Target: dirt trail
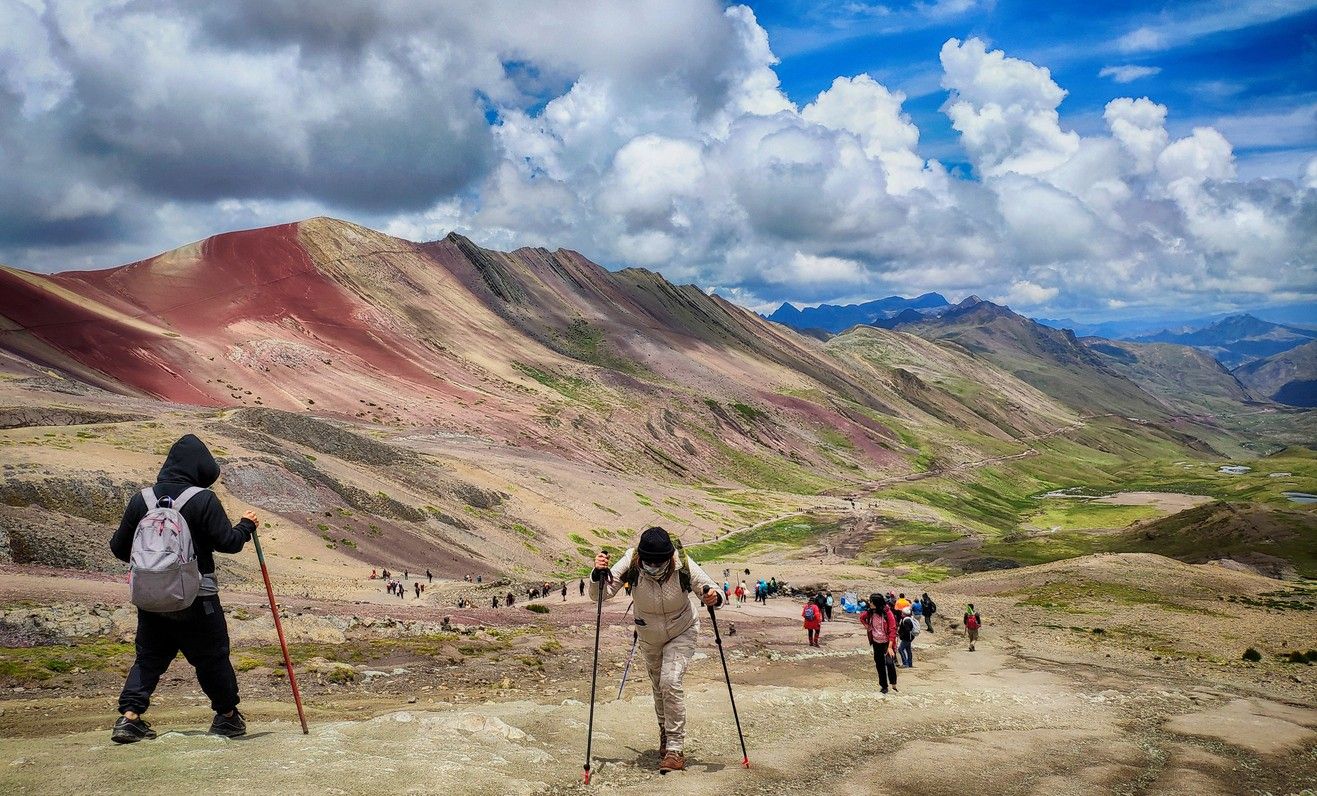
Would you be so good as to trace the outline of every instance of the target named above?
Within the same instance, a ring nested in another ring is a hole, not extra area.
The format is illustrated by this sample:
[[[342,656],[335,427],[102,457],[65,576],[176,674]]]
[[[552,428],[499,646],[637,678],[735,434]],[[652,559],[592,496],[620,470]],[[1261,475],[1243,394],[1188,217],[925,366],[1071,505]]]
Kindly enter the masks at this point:
[[[163,712],[155,717],[163,736],[155,742],[116,748],[103,727],[67,735],[5,739],[0,747],[0,793],[118,793],[124,781],[143,791],[247,793],[253,790],[327,794],[403,793],[552,794],[595,792],[700,794],[755,793],[814,794],[947,794],[971,792],[1018,794],[1158,793],[1205,796],[1263,789],[1282,794],[1310,785],[1317,710],[1250,699],[1227,687],[1208,688],[1168,672],[1124,672],[1116,665],[1083,659],[1023,630],[1000,636],[990,624],[976,653],[943,622],[916,641],[916,669],[901,672],[899,693],[879,694],[871,656],[852,618],[825,625],[822,651],[803,646],[796,627],[797,604],[782,599],[746,616],[727,645],[753,768],[744,771],[718,662],[707,628],[701,632],[700,654],[688,678],[690,771],[658,781],[652,701],[642,673],[619,702],[610,701],[625,649],[624,626],[610,627],[595,738],[595,786],[579,786],[589,682],[586,627],[568,640],[582,663],[571,698],[522,691],[513,699],[461,705],[426,700],[320,698],[313,706],[311,736],[302,737],[288,704],[245,704],[254,721],[248,739],[231,741],[201,735],[207,715],[201,706]],[[1202,733],[1220,715],[1242,731],[1268,729],[1285,742],[1250,750]]]

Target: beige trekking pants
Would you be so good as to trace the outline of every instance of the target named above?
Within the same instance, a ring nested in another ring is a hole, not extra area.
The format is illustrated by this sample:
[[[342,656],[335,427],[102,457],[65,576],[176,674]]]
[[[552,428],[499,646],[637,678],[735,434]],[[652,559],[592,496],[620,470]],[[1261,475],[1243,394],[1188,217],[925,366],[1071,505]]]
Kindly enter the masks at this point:
[[[678,752],[683,751],[686,722],[686,711],[682,683],[684,674],[694,655],[696,643],[696,625],[687,630],[660,647],[652,648],[642,643],[640,649],[644,656],[654,695],[655,709],[661,731],[666,737],[668,750]]]

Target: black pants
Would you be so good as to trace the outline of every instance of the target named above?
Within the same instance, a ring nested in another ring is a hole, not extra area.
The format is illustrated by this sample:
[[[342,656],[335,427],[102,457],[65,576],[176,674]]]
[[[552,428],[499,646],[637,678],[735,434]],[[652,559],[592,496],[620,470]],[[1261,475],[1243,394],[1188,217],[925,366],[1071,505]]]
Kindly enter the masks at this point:
[[[832,621],[832,605],[825,605],[823,611],[824,609],[824,616],[826,621]]]
[[[217,595],[197,598],[193,605],[180,615],[165,615],[139,610],[135,644],[136,659],[129,672],[119,699],[119,710],[143,713],[148,709],[151,697],[161,677],[180,651],[195,669],[199,685],[210,699],[212,709],[217,713],[227,713],[239,704],[237,678],[229,658],[230,645],[226,621]]]
[[[889,686],[895,687],[897,682],[897,673],[894,659],[886,657],[889,646],[886,642],[880,645],[871,641],[871,646],[882,690],[886,691]]]

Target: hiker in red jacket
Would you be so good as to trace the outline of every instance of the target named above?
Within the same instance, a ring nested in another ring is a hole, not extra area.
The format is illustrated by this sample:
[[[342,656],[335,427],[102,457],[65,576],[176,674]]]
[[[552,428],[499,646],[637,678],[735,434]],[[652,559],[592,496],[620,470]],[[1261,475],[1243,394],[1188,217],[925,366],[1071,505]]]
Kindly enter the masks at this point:
[[[979,632],[982,622],[981,615],[978,613],[973,604],[968,604],[963,618],[963,622],[966,629],[969,642],[969,651],[975,651],[975,644],[978,638]]]
[[[881,685],[881,692],[887,694],[889,686],[896,692],[897,673],[895,663],[897,636],[897,625],[894,615],[881,594],[875,593],[870,596],[869,608],[860,615],[860,622],[866,627]]]
[[[812,594],[802,609],[803,626],[807,630],[808,642],[810,646],[821,647],[819,636],[823,619],[821,609],[815,604]]]

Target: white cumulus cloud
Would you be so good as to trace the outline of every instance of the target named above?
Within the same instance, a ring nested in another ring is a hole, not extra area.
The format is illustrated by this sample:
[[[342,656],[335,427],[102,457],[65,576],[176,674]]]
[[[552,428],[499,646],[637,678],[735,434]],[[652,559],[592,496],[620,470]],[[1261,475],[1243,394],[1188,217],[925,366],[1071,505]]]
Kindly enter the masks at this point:
[[[1118,83],[1125,84],[1143,78],[1157,75],[1163,70],[1159,67],[1136,65],[1104,66],[1099,72],[1099,77],[1109,77]]]
[[[1112,97],[1102,114],[1106,129],[1080,134],[1063,113],[1066,91],[1046,68],[971,39],[950,39],[929,60],[947,94],[943,109],[975,174],[966,178],[919,154],[920,130],[905,110],[906,95],[868,74],[840,74],[816,95],[793,101],[780,88],[772,42],[750,8],[703,0],[648,0],[624,5],[515,0],[505,3],[343,0],[312,16],[293,0],[244,0],[200,6],[175,0],[89,5],[69,0],[48,0],[43,15],[11,1],[0,11],[0,262],[48,269],[127,262],[217,231],[328,213],[416,239],[437,238],[455,229],[488,246],[570,246],[609,266],[643,265],[753,307],[927,291],[994,296],[1024,308],[1079,309],[1262,301],[1274,295],[1317,298],[1317,158],[1289,179],[1240,180],[1230,132],[1265,141],[1266,126],[1179,119],[1192,133],[1173,138],[1173,111],[1154,97]],[[1144,50],[1190,29],[1161,27],[1131,34],[1128,46]],[[1145,67],[1116,66],[1107,74],[1119,82]],[[963,14],[967,1],[924,6]]]

